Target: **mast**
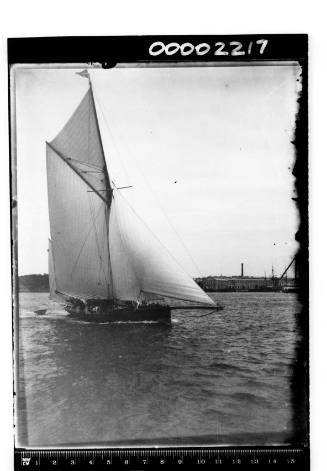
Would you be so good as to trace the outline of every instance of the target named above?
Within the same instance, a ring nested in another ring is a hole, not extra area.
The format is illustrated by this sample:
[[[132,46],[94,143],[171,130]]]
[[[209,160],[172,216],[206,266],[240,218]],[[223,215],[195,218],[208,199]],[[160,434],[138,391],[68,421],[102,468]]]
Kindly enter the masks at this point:
[[[104,173],[106,181],[107,193],[108,216],[107,227],[107,232],[109,236],[110,213],[111,205],[113,195],[113,191],[109,177],[109,175],[106,163],[106,159],[104,157]],[[89,74],[87,70],[87,75],[89,83],[91,97],[93,105],[95,110],[96,124],[97,128],[100,138],[100,143],[103,155],[105,157],[101,135],[97,113],[97,108],[94,97],[94,92],[90,74]],[[111,286],[108,286],[109,290],[111,289],[111,295],[114,300],[114,279],[112,271],[110,252],[109,237],[108,238],[108,260],[109,268],[110,272]]]
[[[105,156],[101,135],[97,113],[97,108],[96,103],[94,97],[94,93],[93,86],[90,75],[88,74],[89,85],[90,89],[90,94],[95,111],[96,122],[96,126],[100,137],[100,143],[103,156]],[[110,210],[111,203],[113,190],[111,184],[106,163],[106,159],[104,159],[104,173],[106,178],[106,182],[108,190],[107,192],[108,198],[108,206]]]
[[[47,144],[47,169],[50,224],[57,292],[88,299],[109,299],[115,301],[138,301],[141,292],[144,296],[153,295],[215,306],[212,300],[183,269],[123,196],[120,190],[125,187],[115,187],[110,181],[100,128],[93,86],[88,70],[77,73],[89,81],[89,89],[67,123],[54,139]]]

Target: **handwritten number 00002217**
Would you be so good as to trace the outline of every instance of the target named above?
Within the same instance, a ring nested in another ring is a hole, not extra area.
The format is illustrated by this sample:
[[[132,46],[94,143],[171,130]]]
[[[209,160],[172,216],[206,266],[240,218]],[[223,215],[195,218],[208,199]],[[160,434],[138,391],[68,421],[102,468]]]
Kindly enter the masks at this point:
[[[180,44],[176,42],[172,42],[166,45],[162,41],[158,41],[151,44],[149,48],[149,54],[152,56],[157,56],[163,53],[168,56],[170,56],[179,53],[183,56],[187,56],[195,52],[196,55],[200,56],[204,56],[211,50],[211,46],[207,43],[202,43],[195,45],[189,42],[187,42]],[[226,43],[220,41],[215,43],[214,56],[241,56],[250,55],[255,52],[261,55],[263,54],[268,43],[268,39],[260,39],[255,41],[250,41],[245,49],[243,44],[238,41],[230,41],[226,46]]]

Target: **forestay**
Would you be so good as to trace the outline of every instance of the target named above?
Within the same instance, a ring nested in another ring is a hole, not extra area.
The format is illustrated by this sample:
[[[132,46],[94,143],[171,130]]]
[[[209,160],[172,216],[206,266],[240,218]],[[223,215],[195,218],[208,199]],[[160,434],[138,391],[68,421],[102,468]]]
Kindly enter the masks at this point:
[[[114,293],[117,298],[124,299],[137,300],[142,293],[155,294],[166,297],[215,306],[214,302],[209,297],[179,265],[127,202],[118,190],[114,190],[111,208],[109,231],[109,241],[113,278]]]
[[[192,279],[188,276],[121,195],[118,189],[111,189],[91,85],[88,91],[75,112],[62,130],[53,141],[47,144],[47,169],[51,240],[49,259],[52,274],[51,289],[64,294],[84,298],[98,298],[136,301],[161,296],[214,306],[213,302]]]

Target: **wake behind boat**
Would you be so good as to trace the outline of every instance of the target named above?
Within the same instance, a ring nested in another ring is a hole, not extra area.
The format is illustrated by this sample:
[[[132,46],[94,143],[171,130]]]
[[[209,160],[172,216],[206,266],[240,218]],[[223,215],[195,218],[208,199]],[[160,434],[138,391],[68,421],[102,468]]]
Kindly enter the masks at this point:
[[[116,187],[107,170],[111,160],[104,149],[93,88],[89,74],[86,70],[78,74],[88,78],[89,86],[83,99],[64,127],[52,141],[46,143],[48,195],[51,239],[49,243],[49,267],[50,297],[64,303],[64,308],[72,317],[99,322],[134,321],[146,321],[169,322],[172,307],[169,299],[190,302],[205,309],[212,309],[217,307],[212,300],[179,265],[152,232],[122,194],[123,187]]]

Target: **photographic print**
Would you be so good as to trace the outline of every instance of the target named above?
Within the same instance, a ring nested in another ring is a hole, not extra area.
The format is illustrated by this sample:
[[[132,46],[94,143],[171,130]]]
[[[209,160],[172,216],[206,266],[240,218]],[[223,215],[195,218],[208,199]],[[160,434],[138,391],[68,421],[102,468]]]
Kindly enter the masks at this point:
[[[147,464],[154,447],[159,451],[155,458],[166,465],[168,457],[158,450],[175,451],[175,460],[191,459],[190,449],[214,454],[197,456],[198,464],[225,464],[221,459],[232,460],[227,449],[289,450],[287,465],[308,451],[308,357],[307,136],[307,37],[303,35],[231,36],[9,39],[11,146],[15,400],[15,444],[19,457],[15,465],[35,467],[67,459],[59,450],[94,450],[90,465],[112,466],[112,458],[102,450],[126,452],[126,465],[132,464],[128,450],[139,450]],[[55,454],[42,457],[41,450],[52,450]],[[69,458],[74,466],[78,458],[73,454]]]

